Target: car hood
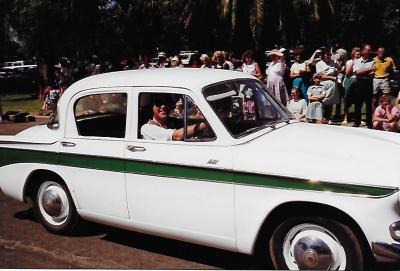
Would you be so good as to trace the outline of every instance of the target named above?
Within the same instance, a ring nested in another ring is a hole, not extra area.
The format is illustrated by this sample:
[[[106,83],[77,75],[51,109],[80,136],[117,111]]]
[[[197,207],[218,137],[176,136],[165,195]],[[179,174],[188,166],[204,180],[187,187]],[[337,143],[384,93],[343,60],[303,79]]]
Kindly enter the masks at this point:
[[[397,157],[400,153],[400,135],[395,133],[365,129],[301,123],[295,123],[283,126],[246,143],[233,147],[235,170],[241,172],[257,173],[265,175],[281,176],[312,181],[320,181],[345,184],[392,187],[399,187],[400,173]]]
[[[53,144],[57,142],[59,138],[59,130],[53,130],[48,128],[44,123],[43,125],[39,125],[28,128],[15,135],[11,136],[0,136],[0,144],[42,144],[44,145]]]

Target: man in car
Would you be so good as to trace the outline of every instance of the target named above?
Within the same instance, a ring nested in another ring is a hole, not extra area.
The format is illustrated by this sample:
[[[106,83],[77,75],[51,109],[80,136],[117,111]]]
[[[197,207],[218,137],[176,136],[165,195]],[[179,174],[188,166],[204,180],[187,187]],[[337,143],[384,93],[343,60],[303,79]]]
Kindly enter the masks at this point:
[[[153,104],[152,110],[153,114],[153,118],[141,127],[141,133],[144,139],[157,140],[176,141],[180,141],[184,140],[184,128],[174,129],[173,126],[169,120],[169,115],[172,103],[171,98],[169,94],[154,94],[152,98]],[[206,130],[208,126],[203,122],[187,126],[186,138],[190,138],[195,136]]]

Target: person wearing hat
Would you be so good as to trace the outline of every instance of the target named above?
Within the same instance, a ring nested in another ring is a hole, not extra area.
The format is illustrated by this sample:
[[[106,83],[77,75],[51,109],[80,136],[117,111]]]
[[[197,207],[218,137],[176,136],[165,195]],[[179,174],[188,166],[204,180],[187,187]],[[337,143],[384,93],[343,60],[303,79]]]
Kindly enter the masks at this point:
[[[181,63],[181,59],[179,55],[175,55],[171,60],[171,68],[176,68],[183,67],[183,65]]]
[[[151,119],[145,124],[141,128],[141,134],[143,138],[149,140],[182,141],[185,139],[185,133],[184,128],[176,129],[175,130],[173,122],[172,122],[169,117],[170,110],[173,106],[173,102],[170,94],[152,94],[152,100],[153,104],[152,111],[153,115]],[[186,133],[186,138],[191,138],[195,136],[200,134],[208,129],[207,123],[201,122],[199,123],[187,126]]]
[[[158,54],[158,60],[156,64],[155,65],[156,68],[165,68],[169,65],[167,65],[166,56],[165,52],[161,52],[159,53]]]
[[[344,86],[343,85],[343,81],[345,74],[345,66],[348,58],[346,49],[338,48],[336,51],[331,57],[333,61],[336,61],[337,71],[337,85],[336,85],[339,96],[339,101],[337,105],[336,105],[334,117],[336,119],[340,119],[341,117],[341,111],[342,105],[341,101],[345,94]]]
[[[275,49],[269,52],[267,56],[271,58],[272,62],[271,63],[266,70],[266,86],[267,90],[285,105],[287,104],[288,98],[286,87],[284,81],[284,77],[286,66],[284,54]]]

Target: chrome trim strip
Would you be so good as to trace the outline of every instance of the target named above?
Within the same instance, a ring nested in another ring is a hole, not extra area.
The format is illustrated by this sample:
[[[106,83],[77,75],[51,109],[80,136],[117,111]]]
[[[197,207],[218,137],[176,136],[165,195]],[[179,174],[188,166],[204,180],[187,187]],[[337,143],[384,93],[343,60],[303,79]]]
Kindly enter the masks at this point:
[[[47,142],[32,142],[16,141],[0,140],[0,144],[10,144],[17,145],[15,144],[32,145],[52,145],[57,143],[59,141]]]

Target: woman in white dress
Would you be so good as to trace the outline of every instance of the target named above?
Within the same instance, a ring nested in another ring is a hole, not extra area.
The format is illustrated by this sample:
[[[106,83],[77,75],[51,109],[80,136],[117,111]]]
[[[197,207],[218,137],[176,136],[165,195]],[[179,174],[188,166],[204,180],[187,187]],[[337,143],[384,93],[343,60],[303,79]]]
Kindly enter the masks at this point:
[[[241,71],[247,74],[252,75],[260,79],[262,78],[261,69],[260,71],[259,65],[255,62],[253,58],[254,52],[250,50],[246,50],[243,54],[242,57],[242,61],[243,63],[241,67]]]
[[[292,88],[290,98],[286,106],[286,107],[293,115],[297,120],[301,121],[305,121],[305,117],[307,109],[307,104],[305,100],[300,97],[301,92],[300,88]]]
[[[272,50],[268,55],[272,60],[271,64],[268,67],[266,71],[267,80],[266,81],[267,85],[266,86],[267,90],[272,94],[285,105],[287,104],[288,98],[287,92],[283,77],[286,69],[285,59],[284,55],[277,50]]]

